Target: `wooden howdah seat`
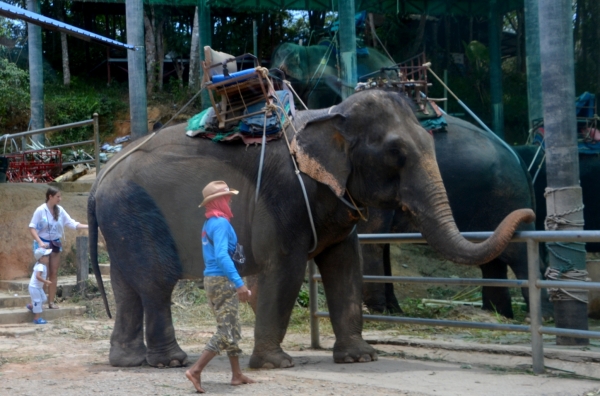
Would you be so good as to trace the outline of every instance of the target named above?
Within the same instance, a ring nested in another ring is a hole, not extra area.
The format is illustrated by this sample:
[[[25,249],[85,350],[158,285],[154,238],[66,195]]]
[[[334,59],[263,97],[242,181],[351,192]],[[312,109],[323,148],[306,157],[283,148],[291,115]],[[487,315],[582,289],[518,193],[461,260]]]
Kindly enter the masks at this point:
[[[252,113],[247,112],[249,107],[260,102],[265,102],[267,106],[271,104],[274,96],[273,85],[268,76],[266,69],[259,67],[256,57],[250,54],[246,54],[236,57],[222,52],[216,51],[206,45],[204,49],[205,60],[201,63],[204,72],[203,83],[207,90],[221,130],[225,128],[225,124],[265,112],[267,110],[256,111]],[[252,58],[254,62],[254,68],[238,71],[237,62]]]

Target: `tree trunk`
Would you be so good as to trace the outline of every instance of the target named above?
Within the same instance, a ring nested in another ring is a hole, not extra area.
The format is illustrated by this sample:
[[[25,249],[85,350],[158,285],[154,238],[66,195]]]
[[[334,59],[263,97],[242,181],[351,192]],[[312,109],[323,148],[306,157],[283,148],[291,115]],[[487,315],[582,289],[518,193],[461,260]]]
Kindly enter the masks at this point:
[[[377,36],[374,21],[373,13],[368,13],[368,19],[370,31],[371,39],[372,44],[373,48],[377,48],[378,43],[377,42]]]
[[[69,61],[67,36],[66,33],[62,32],[60,34],[61,40],[62,60],[63,78],[63,82],[64,86],[69,87],[71,81]],[[65,2],[61,1],[57,4],[59,8],[58,13],[58,17],[59,21],[64,22],[65,20],[65,14],[64,3]]]
[[[151,95],[154,90],[154,88],[156,81],[156,41],[154,27],[152,21],[146,12],[144,12],[145,40],[146,53],[147,91],[147,95]]]
[[[63,82],[64,86],[69,87],[71,80],[69,62],[68,48],[67,37],[66,33],[61,32],[61,40],[62,58],[63,78]]]
[[[200,67],[199,36],[198,7],[195,8],[191,42],[190,54],[189,63],[189,89],[192,91],[197,91],[199,88],[199,81],[200,75],[199,71]]]
[[[179,57],[174,57],[176,58],[172,58],[172,60],[178,79],[178,83],[180,88],[183,88],[183,79],[184,65],[182,61]]]
[[[516,33],[517,43],[516,51],[517,63],[517,70],[520,72],[525,72],[525,57],[523,56],[524,32],[524,10],[520,9],[516,11],[517,19]]]
[[[164,62],[165,54],[164,26],[164,19],[161,18],[158,22],[156,28],[156,41],[158,64],[158,73],[157,77],[158,83],[158,87],[159,91],[163,91]]]
[[[424,34],[426,25],[427,18],[427,14],[422,14],[420,20],[416,36],[410,49],[408,55],[407,53],[407,58],[410,58],[417,54],[423,43]]]
[[[596,30],[596,44],[600,43],[600,5],[596,0],[595,7],[593,15],[592,13],[593,21],[592,26],[594,26]],[[596,81],[595,92],[598,93],[600,92],[600,49],[598,49],[598,45],[594,46],[595,55],[596,71],[595,75],[596,77]]]

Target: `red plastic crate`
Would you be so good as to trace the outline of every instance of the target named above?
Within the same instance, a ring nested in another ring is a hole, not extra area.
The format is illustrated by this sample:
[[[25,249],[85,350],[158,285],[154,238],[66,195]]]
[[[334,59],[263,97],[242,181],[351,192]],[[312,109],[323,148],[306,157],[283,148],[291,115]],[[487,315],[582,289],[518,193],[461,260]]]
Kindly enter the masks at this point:
[[[54,180],[62,171],[62,158],[61,151],[57,149],[42,149],[40,150],[32,150],[14,154],[8,154],[4,155],[9,161],[7,173],[7,182],[13,182],[46,183]]]

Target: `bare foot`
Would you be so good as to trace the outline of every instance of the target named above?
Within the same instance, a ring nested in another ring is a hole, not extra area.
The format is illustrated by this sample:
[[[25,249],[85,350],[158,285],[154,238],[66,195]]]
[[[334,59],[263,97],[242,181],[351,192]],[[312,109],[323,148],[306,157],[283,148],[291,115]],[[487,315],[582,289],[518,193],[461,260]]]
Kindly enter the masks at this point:
[[[199,374],[197,378],[190,372],[192,371],[188,370],[187,370],[185,374],[188,380],[192,382],[195,388],[198,393],[206,393],[206,392],[201,386],[201,379]]]
[[[231,384],[232,386],[236,386],[244,384],[251,384],[257,382],[242,374],[240,374],[240,375],[233,378],[232,379]]]

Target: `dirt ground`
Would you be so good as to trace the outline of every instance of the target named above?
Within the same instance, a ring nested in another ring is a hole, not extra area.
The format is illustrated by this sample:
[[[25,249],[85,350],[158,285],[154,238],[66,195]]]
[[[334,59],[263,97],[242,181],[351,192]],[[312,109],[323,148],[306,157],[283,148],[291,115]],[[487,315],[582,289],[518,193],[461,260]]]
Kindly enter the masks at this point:
[[[205,370],[202,384],[209,393],[225,395],[249,394],[258,395],[342,395],[351,394],[420,396],[425,395],[576,395],[591,396],[600,394],[600,382],[589,377],[598,377],[600,363],[588,362],[577,363],[546,359],[546,365],[555,369],[544,375],[535,376],[530,373],[531,358],[527,356],[493,354],[436,347],[433,343],[444,340],[452,345],[467,345],[434,332],[425,337],[432,343],[430,347],[417,346],[418,336],[407,336],[409,346],[390,345],[385,341],[407,332],[407,328],[388,326],[385,330],[365,329],[363,336],[375,345],[380,357],[377,362],[358,364],[333,364],[331,352],[334,340],[329,326],[322,325],[321,349],[310,350],[310,335],[305,324],[298,324],[298,317],[294,318],[282,346],[295,359],[295,368],[274,370],[252,370],[247,368],[249,355],[253,347],[253,320],[248,307],[242,307],[243,335],[241,346],[244,351],[241,361],[245,374],[258,381],[256,384],[231,387],[228,361],[225,356],[217,356]],[[186,395],[196,393],[184,375],[186,368],[159,369],[148,367],[123,368],[111,367],[108,363],[111,331],[115,322],[104,315],[99,298],[78,301],[74,298],[61,304],[86,304],[89,312],[83,317],[54,320],[45,326],[25,325],[0,325],[0,333],[15,330],[16,336],[0,336],[0,395],[35,395],[46,393],[65,395]],[[175,291],[173,298],[173,312],[177,338],[191,361],[195,361],[214,331],[211,315],[202,298],[202,293],[189,289]],[[578,376],[564,374],[578,372]]]

